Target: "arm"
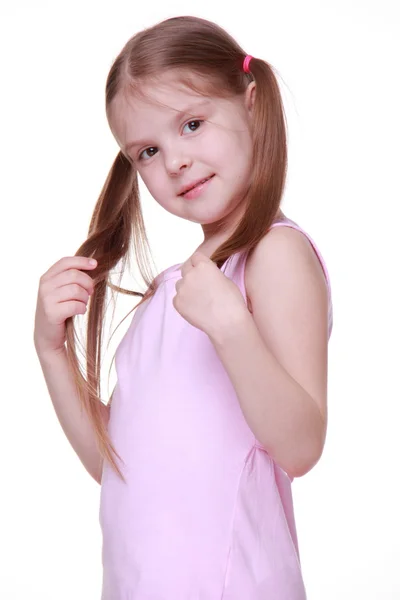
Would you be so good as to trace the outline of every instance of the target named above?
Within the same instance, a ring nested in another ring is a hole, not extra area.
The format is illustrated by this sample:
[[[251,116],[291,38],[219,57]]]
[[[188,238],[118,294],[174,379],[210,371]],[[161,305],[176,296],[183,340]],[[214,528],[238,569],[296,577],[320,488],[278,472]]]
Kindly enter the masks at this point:
[[[88,472],[97,482],[101,483],[102,458],[97,446],[94,432],[87,415],[80,403],[69,367],[66,350],[61,352],[44,355],[38,352],[38,356],[52,402],[62,428],[70,443]],[[109,418],[109,407],[101,403],[106,426]]]
[[[214,333],[211,340],[233,383],[244,415],[256,438],[290,477],[300,477],[310,470],[318,461],[322,453],[326,434],[327,418],[327,348],[328,336],[327,313],[327,287],[319,261],[305,236],[296,230],[284,227],[273,229],[261,240],[248,260],[246,271],[246,286],[253,314],[246,310],[239,312],[233,324]]]

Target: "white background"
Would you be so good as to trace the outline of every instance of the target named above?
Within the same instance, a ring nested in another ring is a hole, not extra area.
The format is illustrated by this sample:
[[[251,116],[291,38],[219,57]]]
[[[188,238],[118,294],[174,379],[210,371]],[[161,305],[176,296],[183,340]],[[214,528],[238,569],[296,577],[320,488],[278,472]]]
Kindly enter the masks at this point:
[[[53,409],[32,342],[38,279],[60,257],[74,254],[85,238],[95,201],[118,149],[107,125],[104,109],[104,87],[110,65],[131,34],[171,15],[190,14],[214,20],[233,34],[248,53],[266,59],[278,70],[289,126],[289,170],[282,210],[311,234],[326,260],[332,281],[334,316],[329,362],[329,430],[323,458],[309,474],[294,481],[293,489],[303,571],[309,600],[400,600],[399,440],[399,284],[399,58],[400,7],[395,0],[269,1],[225,5],[212,1],[129,2],[125,1],[62,2],[0,1],[1,118],[1,290],[2,344],[0,546],[0,598],[7,600],[99,600],[101,584],[101,535],[98,519],[100,487],[86,472],[64,436]],[[158,271],[186,259],[201,241],[200,227],[167,214],[143,191],[147,227]],[[119,302],[114,328],[129,310],[130,297]],[[137,283],[128,279],[123,283],[137,290]],[[119,329],[125,331],[129,317]]]

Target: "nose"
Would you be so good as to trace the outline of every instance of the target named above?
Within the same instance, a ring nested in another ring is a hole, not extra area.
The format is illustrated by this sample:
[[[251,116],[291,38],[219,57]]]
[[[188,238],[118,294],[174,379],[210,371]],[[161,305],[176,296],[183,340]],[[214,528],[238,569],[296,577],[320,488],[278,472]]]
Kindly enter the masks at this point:
[[[167,171],[169,175],[173,176],[180,175],[178,174],[192,165],[192,161],[187,152],[183,151],[183,149],[178,146],[174,147],[164,151],[165,162],[165,166]]]

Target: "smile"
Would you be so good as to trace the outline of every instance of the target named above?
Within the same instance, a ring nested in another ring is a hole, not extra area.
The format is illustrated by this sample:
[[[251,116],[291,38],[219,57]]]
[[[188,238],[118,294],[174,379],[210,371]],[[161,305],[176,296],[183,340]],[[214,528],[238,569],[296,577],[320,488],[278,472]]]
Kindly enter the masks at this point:
[[[202,180],[188,188],[183,192],[179,194],[179,196],[190,199],[196,197],[205,189],[206,185],[214,176],[214,174],[209,177]]]

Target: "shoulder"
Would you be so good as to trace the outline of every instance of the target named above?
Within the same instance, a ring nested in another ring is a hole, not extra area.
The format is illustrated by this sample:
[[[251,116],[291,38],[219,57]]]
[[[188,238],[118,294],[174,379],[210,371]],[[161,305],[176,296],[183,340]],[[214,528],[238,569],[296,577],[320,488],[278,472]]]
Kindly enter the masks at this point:
[[[253,250],[248,257],[245,270],[245,278],[246,290],[250,300],[268,289],[273,288],[275,294],[279,294],[279,290],[284,293],[309,289],[310,285],[314,288],[319,290],[324,298],[327,294],[327,288],[325,275],[319,259],[307,236],[302,232],[289,226],[278,226],[270,229]]]

